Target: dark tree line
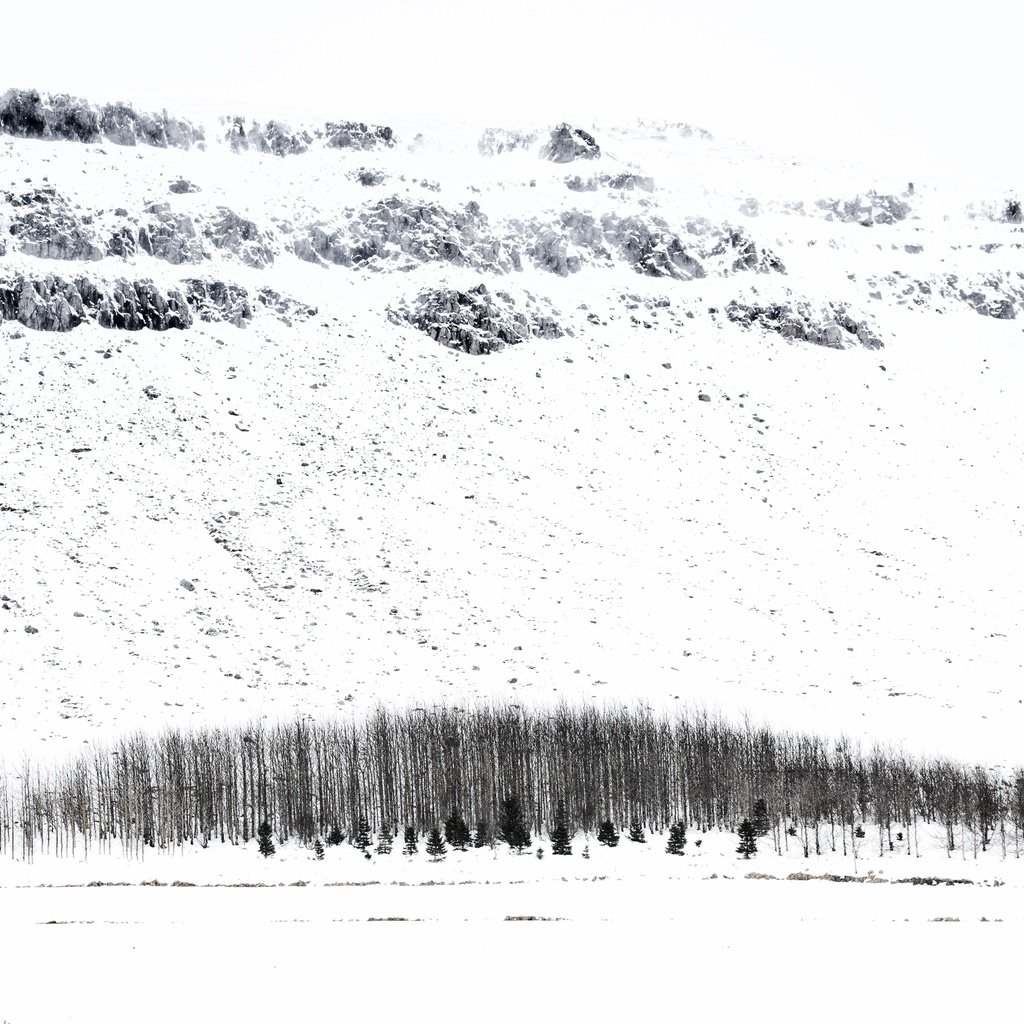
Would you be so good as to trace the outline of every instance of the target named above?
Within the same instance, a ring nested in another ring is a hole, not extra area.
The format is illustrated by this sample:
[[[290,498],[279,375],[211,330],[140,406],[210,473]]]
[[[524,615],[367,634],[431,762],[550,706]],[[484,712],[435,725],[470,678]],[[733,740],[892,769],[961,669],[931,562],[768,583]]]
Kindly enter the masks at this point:
[[[373,839],[387,850],[397,835],[409,842],[434,830],[459,850],[471,842],[480,847],[497,838],[522,851],[535,835],[599,831],[618,842],[618,828],[628,827],[630,840],[641,841],[645,832],[721,829],[734,831],[747,819],[763,852],[796,847],[808,856],[828,850],[856,856],[867,851],[916,853],[919,825],[941,830],[948,850],[974,856],[995,844],[1002,855],[1018,856],[1024,821],[1024,772],[1010,776],[946,759],[915,759],[879,748],[866,752],[848,742],[731,723],[702,712],[663,716],[637,706],[603,710],[566,705],[553,710],[481,705],[376,711],[361,719],[269,725],[133,736],[49,770],[26,764],[20,773],[0,774],[0,853],[10,856],[119,847],[129,853],[188,844],[247,843],[266,822],[279,842],[339,844],[348,835],[368,855]]]

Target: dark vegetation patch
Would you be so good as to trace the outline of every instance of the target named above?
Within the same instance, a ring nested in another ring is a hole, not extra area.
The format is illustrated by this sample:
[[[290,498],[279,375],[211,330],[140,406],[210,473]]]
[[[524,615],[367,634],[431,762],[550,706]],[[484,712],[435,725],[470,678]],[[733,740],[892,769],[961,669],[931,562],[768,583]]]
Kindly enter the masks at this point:
[[[668,854],[685,855],[689,835],[713,829],[736,832],[738,858],[757,856],[760,847],[780,852],[791,846],[808,858],[828,851],[856,858],[871,848],[880,855],[914,855],[919,830],[945,837],[946,850],[974,856],[990,848],[1013,856],[1024,829],[1024,771],[1006,774],[945,759],[916,759],[874,747],[867,754],[849,742],[730,723],[701,714],[657,715],[647,709],[570,706],[532,711],[518,705],[379,709],[361,719],[180,731],[134,736],[106,750],[98,749],[58,766],[35,765],[20,778],[0,775],[0,855],[30,857],[36,852],[122,848],[129,853],[188,844],[245,843],[259,835],[307,846],[342,829],[354,845],[364,837],[404,836],[405,856],[417,856],[423,835],[434,859],[443,857],[447,846],[504,844],[524,853],[537,836],[563,832],[571,856],[574,837],[582,828],[614,846],[627,822],[631,842],[669,829]],[[910,878],[902,884],[968,884],[966,879]],[[825,880],[851,882],[851,876],[833,875]]]

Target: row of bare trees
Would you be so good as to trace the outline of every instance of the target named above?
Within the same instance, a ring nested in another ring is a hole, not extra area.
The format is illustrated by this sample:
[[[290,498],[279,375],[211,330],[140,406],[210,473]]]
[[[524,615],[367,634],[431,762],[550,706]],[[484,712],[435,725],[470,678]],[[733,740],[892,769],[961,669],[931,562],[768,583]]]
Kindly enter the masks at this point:
[[[696,829],[730,829],[756,812],[777,851],[797,844],[807,856],[832,850],[856,857],[869,843],[881,853],[916,852],[920,825],[943,834],[947,849],[973,855],[996,844],[1002,855],[1018,856],[1024,823],[1024,773],[1006,775],[950,760],[913,759],[900,753],[746,724],[734,724],[700,711],[661,716],[641,707],[530,709],[511,704],[376,710],[363,718],[322,722],[305,719],[283,724],[138,735],[49,769],[26,764],[20,772],[0,772],[0,854],[30,858],[39,851],[66,853],[119,846],[129,853],[190,843],[247,842],[265,820],[280,839],[310,843],[338,826],[351,836],[363,820],[375,831],[411,826],[422,833],[457,811],[469,822],[497,822],[501,801],[512,793],[520,799],[535,833],[549,832],[560,804],[570,827],[592,832],[605,819],[661,831],[679,820]]]

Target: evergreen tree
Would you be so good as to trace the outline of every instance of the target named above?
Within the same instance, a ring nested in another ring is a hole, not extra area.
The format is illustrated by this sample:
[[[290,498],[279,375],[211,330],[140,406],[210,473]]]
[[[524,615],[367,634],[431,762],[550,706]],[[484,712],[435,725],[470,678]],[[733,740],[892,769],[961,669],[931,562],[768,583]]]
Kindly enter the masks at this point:
[[[372,840],[369,826],[365,817],[360,817],[358,822],[356,835],[353,841],[353,845],[362,852],[366,853],[372,844]]]
[[[771,826],[766,801],[762,798],[758,798],[754,803],[752,813],[752,824],[754,828],[755,836],[760,837],[768,836]]]
[[[274,855],[276,851],[273,843],[271,839],[272,832],[271,827],[266,818],[257,829],[258,843],[258,849],[260,854],[267,858]]]
[[[408,856],[414,856],[418,851],[418,837],[415,828],[411,826],[406,826],[404,830],[404,842],[403,853]]]
[[[443,860],[447,850],[447,846],[439,828],[435,826],[430,829],[427,841],[426,850],[434,862]]]
[[[447,842],[456,850],[464,851],[471,842],[471,836],[468,826],[456,808],[445,823],[444,831]]]
[[[738,832],[740,842],[736,852],[743,855],[743,859],[749,859],[751,855],[756,855],[757,851],[756,835],[755,828],[751,821],[745,818],[739,827]]]
[[[600,825],[597,836],[598,842],[609,847],[614,847],[618,845],[620,838],[613,824],[610,820],[606,820]]]
[[[482,848],[491,844],[491,837],[490,824],[487,819],[480,819],[477,823],[477,828],[473,842],[474,848]]]
[[[554,826],[550,834],[551,846],[553,855],[572,855],[571,835],[566,823],[564,804],[560,802],[557,807]]]
[[[645,843],[646,839],[643,826],[639,820],[635,819],[630,823],[629,836],[630,841],[638,843]]]
[[[314,842],[313,848],[315,856],[318,861],[322,861],[325,855],[324,844],[318,836]]]
[[[678,855],[684,855],[686,842],[686,826],[685,822],[680,820],[671,826],[669,832],[669,838],[666,850],[669,854]]]
[[[377,855],[388,855],[392,852],[393,838],[394,838],[389,824],[385,821],[381,827],[378,844],[376,849]]]
[[[532,842],[519,798],[513,795],[508,795],[502,802],[499,814],[498,828],[501,839],[518,852],[530,846]]]
[[[337,824],[335,824],[328,833],[326,840],[326,844],[329,846],[334,846],[339,845],[344,841],[344,836]]]

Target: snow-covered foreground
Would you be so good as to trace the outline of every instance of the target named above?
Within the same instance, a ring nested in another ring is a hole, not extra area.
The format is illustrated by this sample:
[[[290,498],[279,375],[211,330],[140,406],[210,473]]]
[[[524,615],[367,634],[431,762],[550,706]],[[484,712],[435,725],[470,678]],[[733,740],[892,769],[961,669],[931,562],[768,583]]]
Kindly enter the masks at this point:
[[[976,1016],[980,998],[1008,1008],[1024,930],[1024,890],[770,882],[740,878],[659,883],[599,881],[524,885],[203,890],[146,888],[20,889],[2,893],[0,1018],[11,1023],[275,1019],[340,1013],[349,1018],[451,1020],[453,1009],[502,1021],[570,1014],[572,1019],[623,1020],[641,1013],[658,1019],[779,1020],[826,1011],[829,1020],[858,1021],[880,1009],[916,1020],[955,1021]],[[409,922],[371,921],[375,918],[409,918]]]

